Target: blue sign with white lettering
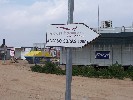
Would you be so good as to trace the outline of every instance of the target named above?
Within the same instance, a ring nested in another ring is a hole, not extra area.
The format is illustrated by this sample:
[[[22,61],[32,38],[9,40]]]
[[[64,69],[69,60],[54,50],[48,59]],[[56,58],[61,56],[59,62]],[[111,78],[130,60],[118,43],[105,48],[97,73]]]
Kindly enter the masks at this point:
[[[109,59],[110,57],[110,51],[96,51],[95,54],[95,59]]]

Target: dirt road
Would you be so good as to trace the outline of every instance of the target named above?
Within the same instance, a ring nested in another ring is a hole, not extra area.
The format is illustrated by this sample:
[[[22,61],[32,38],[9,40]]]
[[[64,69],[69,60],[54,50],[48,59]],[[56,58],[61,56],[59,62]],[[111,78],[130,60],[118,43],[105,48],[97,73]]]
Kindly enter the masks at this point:
[[[10,64],[8,61],[8,63],[4,65],[0,63],[0,100],[65,100],[65,80],[66,82],[65,76],[52,75],[50,74],[38,73],[30,71],[29,64],[26,63],[28,62],[22,61],[18,62],[20,63],[14,64]],[[124,80],[110,79],[99,79],[89,78],[77,77],[73,77],[72,80],[72,100],[133,100],[133,81],[131,81],[128,79]]]

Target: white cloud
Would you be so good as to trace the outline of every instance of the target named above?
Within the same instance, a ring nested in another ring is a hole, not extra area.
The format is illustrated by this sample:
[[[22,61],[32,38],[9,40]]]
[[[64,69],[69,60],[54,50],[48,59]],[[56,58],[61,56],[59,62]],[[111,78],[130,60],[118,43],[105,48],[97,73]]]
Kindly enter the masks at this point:
[[[36,42],[45,42],[45,38],[46,26],[55,22],[58,20],[62,19],[63,16],[65,16],[64,11],[66,9],[64,5],[66,4],[64,2],[60,0],[58,3],[53,2],[52,4],[50,1],[44,2],[36,2],[30,6],[24,6],[23,8],[21,7],[17,9],[17,7],[15,8],[10,8],[10,11],[6,13],[0,15],[0,23],[1,21],[0,27],[1,31],[0,35],[1,33],[4,39],[5,37],[10,45],[9,40],[11,40],[12,44],[11,42],[12,46],[13,44],[18,46],[19,45],[23,46],[24,45],[31,45]],[[22,43],[27,42],[24,44]],[[13,39],[10,39],[11,37]],[[1,38],[2,40],[2,37]]]
[[[133,9],[133,1],[131,0],[85,0],[81,2],[81,0],[77,0],[77,1],[75,0],[75,14],[74,12],[75,16],[75,21],[79,21],[87,23],[87,24],[92,26],[95,27],[97,26],[98,14],[98,4],[100,8],[100,21],[107,20],[112,20],[113,22],[114,27],[126,25],[126,26],[131,25],[132,21],[133,21],[132,16],[133,18],[132,10],[130,9]]]
[[[0,4],[4,4],[9,3],[9,0],[0,0]]]
[[[62,14],[64,9],[63,4],[64,6],[64,2],[59,2],[59,7],[58,5],[54,5],[50,3],[52,2],[37,2],[32,5],[28,7],[24,7],[23,9],[17,9],[16,11],[16,9],[10,12],[5,14],[6,15],[1,15],[1,20],[4,20],[5,23],[7,23],[5,26],[6,29],[10,29],[12,30],[17,29],[31,25],[31,26],[35,25],[36,26],[40,24],[45,23],[49,21],[51,22],[53,20],[57,20],[63,16],[63,14]],[[51,7],[48,7],[49,6]]]

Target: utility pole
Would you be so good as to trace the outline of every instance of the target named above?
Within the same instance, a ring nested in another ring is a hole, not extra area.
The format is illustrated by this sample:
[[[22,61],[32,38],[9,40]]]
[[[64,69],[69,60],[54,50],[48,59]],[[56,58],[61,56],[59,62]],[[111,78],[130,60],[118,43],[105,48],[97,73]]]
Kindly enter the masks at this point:
[[[99,25],[99,4],[98,6],[98,29],[97,33],[99,33],[99,28],[100,30]]]
[[[65,100],[71,100],[71,89],[72,75],[72,48],[71,47],[67,47],[66,50],[66,54],[67,52],[66,57],[66,87]],[[72,24],[73,22],[73,18],[74,4],[74,0],[68,0],[68,20],[67,24]]]

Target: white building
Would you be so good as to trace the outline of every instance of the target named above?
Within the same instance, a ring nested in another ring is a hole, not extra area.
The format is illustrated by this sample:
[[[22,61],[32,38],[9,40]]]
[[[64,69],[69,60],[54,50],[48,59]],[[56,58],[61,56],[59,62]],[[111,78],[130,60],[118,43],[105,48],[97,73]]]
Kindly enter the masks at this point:
[[[112,21],[110,20],[106,21],[102,21],[101,24],[101,28],[112,28]]]
[[[105,29],[100,29],[100,32],[101,36],[96,40],[92,43],[87,45],[82,48],[73,48],[72,55],[72,61],[73,65],[85,65],[98,64],[100,66],[106,66],[111,65],[117,62],[120,64],[125,65],[133,65],[133,34],[132,30],[133,30],[130,26],[130,28],[124,28],[124,30],[120,30],[124,27],[121,28],[118,32],[117,28],[111,28],[114,30],[108,29],[108,28],[104,30]],[[65,48],[61,48],[60,57],[60,64],[66,64],[66,52]]]
[[[32,47],[15,47],[15,57],[19,59],[25,60],[26,58],[23,56],[32,50],[34,48]]]

